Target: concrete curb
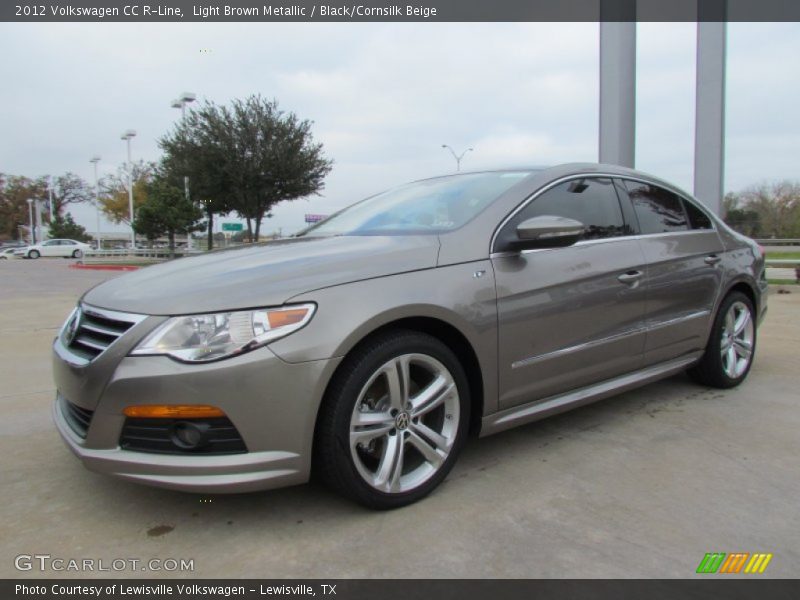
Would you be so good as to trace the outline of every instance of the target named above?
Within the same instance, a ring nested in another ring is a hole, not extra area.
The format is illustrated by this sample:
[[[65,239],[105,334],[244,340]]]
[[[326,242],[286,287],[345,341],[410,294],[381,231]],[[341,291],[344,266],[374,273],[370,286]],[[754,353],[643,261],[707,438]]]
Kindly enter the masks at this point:
[[[79,264],[75,264],[70,264],[68,268],[87,270],[98,270],[121,271],[134,271],[139,269],[141,267],[129,265],[93,265]]]

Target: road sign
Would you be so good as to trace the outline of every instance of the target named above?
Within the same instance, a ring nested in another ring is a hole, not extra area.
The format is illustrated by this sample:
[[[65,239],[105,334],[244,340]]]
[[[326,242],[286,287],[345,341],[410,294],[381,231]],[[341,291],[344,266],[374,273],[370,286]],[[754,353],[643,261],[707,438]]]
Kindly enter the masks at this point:
[[[243,230],[243,223],[222,223],[222,231],[228,231],[237,232]]]
[[[305,223],[316,223],[325,219],[330,215],[320,214],[305,214]]]

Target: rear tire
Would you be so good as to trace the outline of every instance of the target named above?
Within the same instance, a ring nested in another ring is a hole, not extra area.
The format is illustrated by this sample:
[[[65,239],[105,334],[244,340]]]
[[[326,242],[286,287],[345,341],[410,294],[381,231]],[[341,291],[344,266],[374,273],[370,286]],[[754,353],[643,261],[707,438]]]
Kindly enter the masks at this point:
[[[319,413],[314,448],[314,468],[324,481],[336,491],[369,508],[386,510],[408,505],[426,496],[442,482],[452,467],[467,437],[470,405],[469,387],[463,367],[453,352],[437,338],[420,332],[397,330],[379,335],[369,340],[344,360],[331,383]]]
[[[715,318],[706,350],[700,361],[687,372],[697,382],[708,386],[725,389],[737,386],[746,378],[752,365],[756,347],[757,330],[755,322],[755,311],[751,300],[742,292],[731,292],[722,302]]]

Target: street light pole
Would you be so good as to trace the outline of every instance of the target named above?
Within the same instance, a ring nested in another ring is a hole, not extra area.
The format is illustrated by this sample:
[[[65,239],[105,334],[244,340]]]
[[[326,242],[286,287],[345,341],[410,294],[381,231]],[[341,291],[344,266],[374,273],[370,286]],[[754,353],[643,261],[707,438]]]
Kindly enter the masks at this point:
[[[94,167],[94,189],[96,213],[96,240],[97,250],[101,250],[100,231],[100,216],[99,199],[98,176],[98,164],[101,159],[101,156],[93,156],[90,160]]]
[[[32,246],[36,242],[33,221],[33,199],[29,198],[28,197],[27,201],[29,208],[29,232],[30,242]]]
[[[461,154],[457,154],[448,144],[443,144],[442,147],[444,149],[448,149],[456,161],[457,165],[457,171],[460,171],[461,162],[466,153],[473,150],[472,146],[464,150]]]
[[[131,129],[126,131],[122,134],[120,139],[125,140],[127,144],[127,163],[128,185],[129,207],[129,212],[131,227],[131,250],[136,250],[136,240],[134,226],[134,211],[132,185],[132,171],[133,171],[131,155],[131,139],[136,136],[136,131]]]
[[[171,104],[172,108],[180,108],[182,121],[185,121],[185,113],[186,105],[196,100],[196,95],[191,92],[183,92],[178,99],[173,100]],[[189,178],[185,174],[184,179],[184,191],[186,199],[190,200],[189,183]],[[187,232],[187,249],[192,249],[192,241],[191,232]]]
[[[52,224],[54,217],[53,193],[52,182],[52,176],[48,176],[48,185],[49,203],[50,223]]]

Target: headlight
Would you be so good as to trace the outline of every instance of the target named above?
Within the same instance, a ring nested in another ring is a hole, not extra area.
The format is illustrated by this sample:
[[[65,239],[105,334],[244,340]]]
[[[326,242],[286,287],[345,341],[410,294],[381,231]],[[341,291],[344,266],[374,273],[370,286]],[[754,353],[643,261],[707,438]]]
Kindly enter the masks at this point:
[[[174,317],[165,322],[150,334],[132,351],[131,355],[166,355],[185,362],[205,362],[225,358],[248,351],[285,336],[303,327],[311,320],[316,308],[313,303],[276,308]]]

